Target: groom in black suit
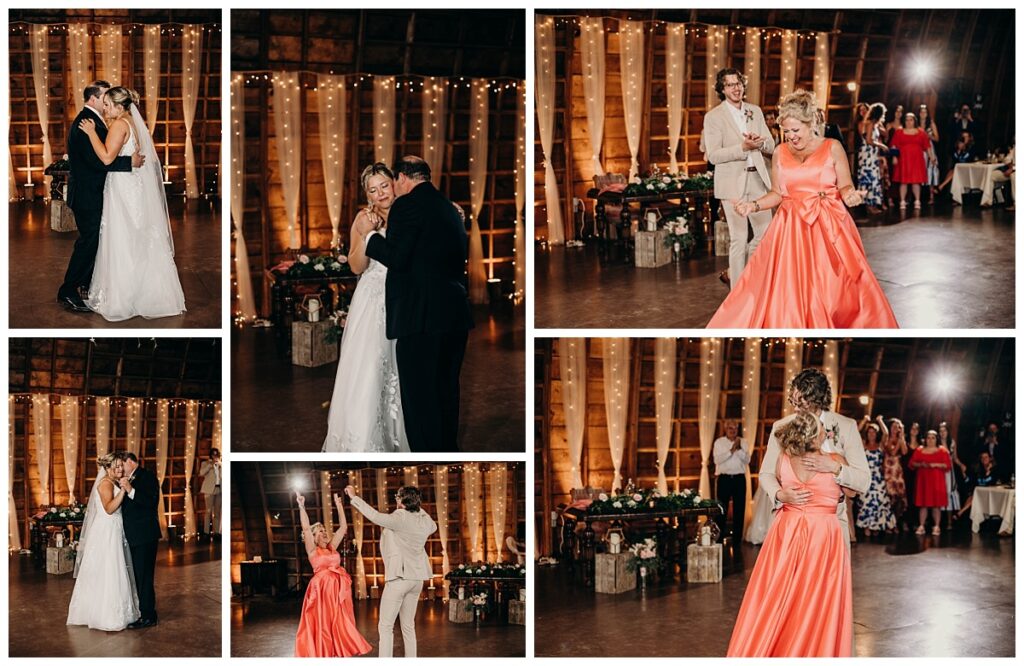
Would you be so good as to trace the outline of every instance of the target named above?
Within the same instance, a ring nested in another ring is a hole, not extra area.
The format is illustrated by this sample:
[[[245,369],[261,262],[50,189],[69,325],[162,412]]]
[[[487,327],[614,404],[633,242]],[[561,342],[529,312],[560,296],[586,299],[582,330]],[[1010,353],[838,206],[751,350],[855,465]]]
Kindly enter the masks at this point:
[[[74,213],[79,235],[62,284],[58,291],[57,301],[73,311],[90,312],[80,296],[80,289],[87,289],[91,281],[98,246],[105,180],[108,172],[129,172],[134,167],[141,167],[145,158],[138,152],[131,156],[116,157],[110,165],[105,165],[96,154],[87,135],[78,126],[85,119],[96,120],[96,131],[101,141],[106,142],[107,129],[103,116],[103,96],[111,86],[107,81],[95,81],[84,89],[85,105],[69,127],[67,142],[67,152],[70,165],[70,175],[67,194],[67,204]]]
[[[121,508],[125,536],[129,546],[141,613],[141,619],[128,625],[129,628],[142,628],[157,625],[157,619],[154,583],[157,548],[161,535],[158,516],[159,486],[157,479],[152,473],[140,466],[136,454],[122,451],[119,455],[123,462],[125,475],[120,481],[120,486],[127,494]]]
[[[396,350],[406,431],[412,451],[457,451],[460,391],[459,377],[469,332],[473,325],[467,290],[466,267],[468,243],[464,222],[456,207],[431,185],[430,166],[420,157],[406,156],[394,166],[396,200],[389,212],[386,237],[369,230],[366,236],[366,255],[388,267],[386,286],[386,332],[388,339],[397,340]]]

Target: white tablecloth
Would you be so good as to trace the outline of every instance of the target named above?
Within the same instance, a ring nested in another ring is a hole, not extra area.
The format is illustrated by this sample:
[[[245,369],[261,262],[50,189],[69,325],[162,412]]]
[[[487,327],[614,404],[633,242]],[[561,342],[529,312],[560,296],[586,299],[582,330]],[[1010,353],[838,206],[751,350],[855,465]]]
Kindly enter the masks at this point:
[[[1012,534],[1014,528],[1015,506],[1015,490],[1010,488],[992,486],[994,487],[977,487],[974,491],[971,510],[972,529],[976,534],[979,530],[980,526],[984,519],[991,516],[1000,516],[1002,520],[999,530],[999,534]]]
[[[1007,179],[999,169],[1005,165],[1001,163],[989,164],[979,163],[964,163],[955,165],[951,188],[952,197],[957,203],[962,204],[962,195],[965,190],[974,189],[979,189],[982,193],[980,202],[982,206],[990,206],[993,201],[993,187],[995,183]]]

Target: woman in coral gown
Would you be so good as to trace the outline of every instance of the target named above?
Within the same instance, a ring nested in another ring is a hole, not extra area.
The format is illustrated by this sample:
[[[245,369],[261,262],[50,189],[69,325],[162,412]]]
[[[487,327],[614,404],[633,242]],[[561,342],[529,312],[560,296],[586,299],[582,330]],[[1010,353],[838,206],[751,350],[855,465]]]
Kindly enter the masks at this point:
[[[793,462],[803,456],[820,451],[826,432],[816,415],[800,410],[793,419],[780,426],[775,434],[782,451],[778,461],[778,477],[784,490],[810,490],[810,496],[803,504],[784,502],[769,530],[754,566],[734,628],[727,652],[728,657],[849,657],[852,651],[852,585],[848,535],[837,516],[837,505],[844,493],[832,474],[821,472],[808,473],[803,465]],[[840,456],[831,454],[844,464]]]
[[[915,449],[910,460],[910,467],[915,470],[915,503],[919,512],[919,525],[915,534],[924,535],[926,520],[930,511],[933,524],[932,535],[937,536],[941,534],[941,511],[947,507],[949,496],[946,475],[952,468],[952,460],[947,449],[938,445],[938,433],[930,429],[926,435],[924,445]]]
[[[296,657],[343,657],[358,656],[370,652],[373,648],[360,634],[355,624],[351,578],[340,565],[340,554],[336,551],[348,529],[341,496],[335,494],[334,499],[339,515],[339,526],[332,539],[322,523],[310,524],[304,505],[305,499],[298,491],[295,498],[299,507],[304,545],[314,574],[307,587],[296,637],[294,653]]]
[[[862,204],[862,194],[853,187],[845,151],[836,141],[819,136],[815,131],[818,123],[817,102],[810,92],[799,90],[783,98],[778,113],[785,143],[777,148],[772,159],[773,190],[754,202],[738,201],[733,204],[740,216],[775,207],[779,207],[762,241],[724,302],[707,326],[713,328],[898,328],[895,316],[866,259],[859,233],[846,207]]]

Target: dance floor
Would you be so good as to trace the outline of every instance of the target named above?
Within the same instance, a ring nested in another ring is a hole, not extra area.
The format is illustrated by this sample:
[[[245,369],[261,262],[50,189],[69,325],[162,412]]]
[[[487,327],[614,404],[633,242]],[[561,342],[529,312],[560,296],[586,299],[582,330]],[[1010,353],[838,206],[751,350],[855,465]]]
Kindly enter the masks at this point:
[[[981,210],[956,207],[940,200],[935,207],[907,214],[890,211],[886,217],[857,220],[869,262],[891,304],[901,328],[1013,328],[1015,295],[1014,213],[998,208]],[[658,268],[637,268],[622,260],[621,250],[612,260],[601,259],[597,241],[589,241],[584,248],[557,248],[535,251],[535,319],[537,328],[704,328],[729,291],[718,279],[718,273],[728,267],[728,257],[702,256]]]
[[[290,359],[276,355],[275,333],[271,328],[234,327],[232,333],[232,451],[244,453],[261,452],[320,452],[327,430],[327,418],[337,370],[336,362],[311,369],[293,365]],[[475,328],[471,331],[461,374],[461,397],[459,450],[463,452],[522,452],[524,447],[525,397],[525,367],[524,363],[525,331],[522,306],[511,312],[491,312],[480,306],[474,311]]]
[[[221,542],[160,545],[156,567],[156,594],[159,623],[155,627],[117,632],[104,632],[80,626],[66,626],[67,611],[75,581],[71,574],[53,575],[35,566],[30,556],[17,554],[9,557],[9,656],[14,657],[215,657],[221,656]]]
[[[50,228],[48,207],[43,201],[9,203],[9,297],[9,323],[11,328],[216,328],[222,327],[221,303],[222,225],[219,201],[202,199],[187,202],[182,197],[173,197],[168,201],[175,247],[175,258],[188,312],[178,316],[147,320],[140,317],[121,322],[108,322],[98,314],[71,312],[56,302],[56,292],[61,285],[78,232],[59,233]]]
[[[448,607],[440,601],[421,601],[416,618],[418,657],[471,657],[482,658],[525,657],[525,631],[522,625],[488,625],[457,624],[447,621]],[[301,612],[301,600],[297,598],[278,601],[265,597],[254,597],[242,601],[234,600],[231,605],[231,657],[290,657],[294,655],[294,642]],[[377,627],[379,600],[370,599],[355,603],[355,618],[358,629],[374,649],[366,657],[376,657],[379,640]],[[403,655],[403,645],[401,633],[396,622],[394,655],[398,657]]]
[[[971,535],[968,524],[935,540],[906,534],[889,543],[862,541],[852,546],[854,609],[854,657],[1013,657],[1015,653],[1015,552],[1013,538]],[[734,622],[759,548],[744,543],[740,559],[726,558],[722,584],[690,584],[668,581],[655,585],[643,596],[634,591],[616,595],[599,594],[572,583],[565,567],[536,568],[538,597],[535,625],[544,628],[535,644],[536,656],[725,657]]]

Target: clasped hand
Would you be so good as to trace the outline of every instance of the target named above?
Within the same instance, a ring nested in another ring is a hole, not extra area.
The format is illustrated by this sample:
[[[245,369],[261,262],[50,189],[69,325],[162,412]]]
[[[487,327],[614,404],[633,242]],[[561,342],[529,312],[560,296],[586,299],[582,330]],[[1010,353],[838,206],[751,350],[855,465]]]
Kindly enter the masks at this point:
[[[764,138],[755,133],[743,133],[744,140],[742,146],[744,151],[760,150],[766,140]]]

